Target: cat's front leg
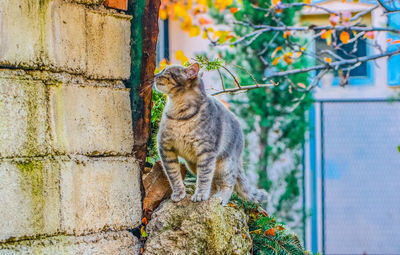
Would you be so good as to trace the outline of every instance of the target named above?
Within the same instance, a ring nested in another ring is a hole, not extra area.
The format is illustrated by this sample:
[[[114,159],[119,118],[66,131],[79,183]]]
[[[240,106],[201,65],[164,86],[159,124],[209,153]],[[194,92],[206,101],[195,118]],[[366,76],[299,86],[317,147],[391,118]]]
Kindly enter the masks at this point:
[[[170,148],[168,149],[162,146],[160,146],[159,152],[164,170],[171,186],[173,193],[172,191],[171,199],[176,202],[181,201],[186,195],[186,193],[181,174],[180,167],[177,154]]]
[[[197,170],[197,175],[196,190],[194,194],[191,199],[196,202],[207,200],[210,196],[212,182],[214,174],[216,163],[216,159],[214,154],[210,153],[203,153],[198,159],[196,168]]]

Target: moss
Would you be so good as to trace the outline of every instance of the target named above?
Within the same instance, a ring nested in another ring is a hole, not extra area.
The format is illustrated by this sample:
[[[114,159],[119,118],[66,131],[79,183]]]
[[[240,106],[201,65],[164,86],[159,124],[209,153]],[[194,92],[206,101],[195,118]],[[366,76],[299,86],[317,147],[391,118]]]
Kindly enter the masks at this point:
[[[243,212],[235,208],[225,207],[221,206],[218,200],[213,199],[199,203],[194,203],[190,201],[189,196],[187,198],[177,203],[170,201],[166,201],[152,216],[147,228],[149,236],[146,242],[145,254],[166,254],[170,249],[174,250],[175,254],[213,254],[217,255],[246,254],[250,249],[251,245],[251,241],[247,226],[243,219],[246,218]]]
[[[40,51],[40,57],[43,64],[44,66],[48,60],[48,55],[44,52],[47,52],[43,49],[48,49],[48,43],[46,39],[48,34],[47,33],[46,25],[47,21],[47,16],[50,3],[51,0],[39,0],[38,12],[39,16],[40,36],[40,43],[39,47]],[[42,69],[44,68],[40,67],[38,68]]]
[[[36,155],[39,150],[38,131],[37,120],[39,117],[39,105],[41,101],[39,97],[39,91],[29,84],[24,84],[24,92],[26,96],[27,100],[26,106],[27,118],[27,123],[26,134],[27,140],[24,145],[23,148],[27,156],[32,156]]]
[[[45,170],[41,161],[35,160],[30,161],[20,162],[15,163],[21,174],[21,178],[20,183],[21,188],[25,193],[27,197],[32,203],[31,210],[32,210],[31,214],[33,218],[32,221],[32,228],[38,232],[43,229],[45,224],[44,219],[45,200],[44,187]]]
[[[61,83],[56,86],[52,87],[55,91],[54,96],[55,94],[55,102],[56,106],[55,109],[56,123],[55,121],[56,127],[56,133],[57,137],[55,137],[59,146],[61,146],[59,149],[63,151],[65,146],[67,146],[67,141],[64,134],[65,133],[64,126],[64,106],[63,97],[63,93],[62,89],[63,87],[62,83]]]

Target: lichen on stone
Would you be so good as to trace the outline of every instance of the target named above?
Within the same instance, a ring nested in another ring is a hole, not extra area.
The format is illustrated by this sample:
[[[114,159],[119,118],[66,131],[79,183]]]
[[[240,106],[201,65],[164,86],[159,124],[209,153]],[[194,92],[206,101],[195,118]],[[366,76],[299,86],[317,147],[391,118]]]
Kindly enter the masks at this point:
[[[221,206],[219,199],[211,199],[207,201],[197,203],[193,203],[188,195],[185,199],[177,203],[170,200],[164,201],[156,211],[152,214],[152,218],[147,227],[148,238],[145,245],[144,254],[150,255],[177,254],[211,254],[216,255],[247,254],[251,247],[251,240],[246,220],[246,216],[242,210],[235,208]]]
[[[32,201],[31,212],[32,218],[32,225],[33,229],[39,232],[44,228],[45,221],[44,220],[44,213],[45,201],[44,186],[45,170],[42,161],[36,160],[27,160],[29,161],[17,162],[16,165],[20,172],[21,177],[20,182],[21,189],[25,192],[25,194],[30,201]]]

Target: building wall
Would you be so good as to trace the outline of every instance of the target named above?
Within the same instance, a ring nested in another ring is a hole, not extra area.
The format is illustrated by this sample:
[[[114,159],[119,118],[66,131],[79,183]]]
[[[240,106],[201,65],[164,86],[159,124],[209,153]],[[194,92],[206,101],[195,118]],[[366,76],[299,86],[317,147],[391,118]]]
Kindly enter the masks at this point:
[[[0,0],[0,254],[138,254],[138,239],[126,230],[139,226],[141,216],[140,171],[136,159],[132,156],[133,138],[129,91],[122,82],[130,77],[130,27],[131,17],[123,12],[103,7],[101,0]]]

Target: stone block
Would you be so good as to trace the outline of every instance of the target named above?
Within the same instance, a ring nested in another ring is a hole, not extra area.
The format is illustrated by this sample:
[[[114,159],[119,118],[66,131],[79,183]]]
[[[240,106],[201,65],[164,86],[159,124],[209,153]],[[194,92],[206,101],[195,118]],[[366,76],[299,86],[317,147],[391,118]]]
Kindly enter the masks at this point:
[[[67,167],[61,173],[60,187],[61,193],[61,227],[62,231],[70,234],[80,235],[100,231],[104,229],[121,230],[135,227],[141,222],[141,211],[140,173],[139,164],[130,158],[86,159],[88,158],[67,163]]]
[[[24,80],[17,76],[13,76],[6,78],[2,77],[2,73],[0,73],[0,158],[11,157],[23,157],[37,155],[43,155],[47,153],[49,149],[48,143],[49,137],[47,132],[48,128],[47,119],[47,108],[48,104],[46,100],[46,89],[44,84],[40,81]]]
[[[50,235],[58,232],[60,225],[60,200],[59,183],[60,163],[52,160],[37,160],[15,161],[4,160],[0,162],[0,242],[9,239],[16,239],[27,236],[33,236],[46,234]]]
[[[72,236],[60,236],[35,240],[23,241],[11,244],[5,244],[0,247],[0,255],[13,255],[17,254],[24,255],[34,255],[38,254],[45,255],[81,255],[88,254],[99,255],[103,254],[112,255],[135,255],[139,254],[140,244],[137,238],[127,231],[122,231],[120,232],[109,232],[76,237]]]
[[[50,2],[47,12],[46,27],[46,35],[43,47],[48,57],[49,64],[53,70],[65,70],[74,73],[83,73],[86,69],[86,29],[85,31],[86,17],[85,9],[83,6],[76,4],[68,3],[58,0]]]
[[[133,158],[113,157],[95,159],[76,155],[72,160],[64,156],[55,159],[45,158],[39,158],[23,161],[4,160],[0,162],[0,241],[11,240],[19,240],[27,237],[30,238],[41,235],[53,235],[58,232],[79,235],[109,230],[122,230],[137,227],[141,220],[141,212],[140,171],[138,164]]]
[[[32,69],[43,69],[55,71],[65,71],[76,74],[84,74],[91,78],[112,79],[128,79],[130,75],[130,20],[131,16],[113,13],[105,9],[101,11],[95,11],[86,5],[58,0],[2,0],[0,4],[0,64],[4,66],[22,67]],[[103,2],[99,0],[80,0],[79,2],[87,4],[98,4]]]
[[[46,14],[43,10],[47,9],[48,1],[16,0],[4,0],[0,2],[0,65],[7,66],[38,67],[37,66],[40,61],[42,53],[42,41],[45,35],[45,24]]]
[[[130,66],[131,62],[130,53],[130,16],[113,16],[94,11],[87,11],[87,73],[93,78],[129,79],[130,73]]]
[[[103,4],[105,0],[73,0],[74,2],[82,4],[95,5],[101,5]]]
[[[133,145],[133,136],[129,94],[129,89],[122,89],[102,87],[83,87],[75,86],[61,85],[59,86],[50,86],[49,90],[50,104],[50,128],[52,136],[54,149],[59,153],[90,155],[126,155],[131,153]]]

